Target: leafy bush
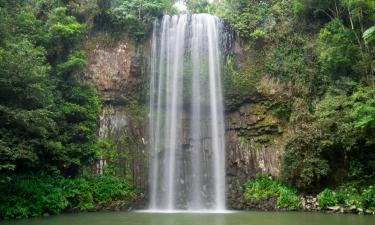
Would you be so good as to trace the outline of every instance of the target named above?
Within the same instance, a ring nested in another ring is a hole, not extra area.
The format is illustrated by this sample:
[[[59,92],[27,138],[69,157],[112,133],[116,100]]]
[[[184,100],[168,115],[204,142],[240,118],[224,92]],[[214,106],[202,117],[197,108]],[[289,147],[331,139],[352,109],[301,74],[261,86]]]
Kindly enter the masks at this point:
[[[79,49],[85,30],[84,24],[79,23],[76,17],[72,16],[67,1],[43,0],[45,1],[2,1],[0,16],[2,30],[0,35],[4,40],[0,40],[0,140],[0,167],[2,173],[19,173],[43,171],[71,176],[77,175],[82,166],[92,163],[95,158],[98,147],[97,130],[97,119],[99,115],[99,100],[94,86],[82,83],[76,75],[81,72],[85,64],[84,52]]]
[[[317,195],[317,200],[320,208],[326,208],[330,206],[338,205],[338,204],[349,208],[353,207],[357,209],[361,209],[367,213],[374,214],[375,212],[375,190],[374,186],[369,186],[364,188],[360,192],[360,188],[356,188],[350,184],[346,184],[338,189],[336,192],[330,189],[326,189]]]
[[[327,24],[320,32],[319,37],[320,53],[319,60],[323,72],[328,75],[337,77],[341,75],[353,75],[352,66],[356,59],[358,52],[358,48],[353,44],[354,40],[353,34],[350,29],[346,28],[339,19],[336,19]]]
[[[171,1],[163,0],[149,0],[145,1],[141,0],[132,0],[134,1],[121,0],[116,2],[118,3],[110,10],[110,16],[112,21],[115,25],[124,26],[129,33],[130,38],[136,41],[140,41],[144,38],[148,31],[148,28],[156,18],[162,16],[163,12],[171,7]]]
[[[224,97],[226,107],[231,110],[235,109],[242,104],[247,101],[255,94],[257,82],[259,81],[259,76],[256,70],[256,66],[251,65],[247,62],[244,63],[246,68],[241,69],[241,71],[237,71],[234,69],[235,65],[234,64],[234,60],[230,57],[226,58],[226,63],[224,67],[224,75],[223,84],[225,99]]]
[[[44,213],[53,214],[57,214],[68,205],[68,203],[64,195],[64,191],[58,184],[60,178],[48,176],[39,177],[28,175],[23,175],[21,176],[15,176],[11,177],[11,181],[0,186],[0,219],[21,218],[25,218],[44,215]]]
[[[259,201],[266,200],[271,197],[277,198],[277,201],[275,207],[280,208],[291,210],[295,210],[299,208],[299,199],[297,195],[297,191],[286,186],[277,181],[273,180],[272,177],[265,175],[261,174],[257,174],[256,178],[255,180],[251,180],[245,183],[244,187],[244,192],[243,196],[245,200],[252,200]]]
[[[63,209],[68,208],[78,209],[82,211],[95,207],[96,204],[105,205],[109,205],[111,201],[118,200],[130,201],[137,197],[136,188],[123,178],[105,175],[106,176],[85,177],[76,179],[66,178],[59,176],[51,176],[40,174],[38,175],[27,174],[23,175],[15,175],[10,177],[10,181],[0,184],[0,219],[25,218],[39,216],[46,214],[59,214]]]
[[[94,207],[94,202],[92,193],[91,189],[92,189],[91,183],[89,183],[86,179],[80,178],[78,179],[62,179],[60,185],[63,187],[66,199],[68,200],[68,207],[71,208],[75,208],[80,210],[81,211]]]
[[[256,29],[253,33],[250,34],[250,38],[251,37],[256,40],[257,39],[262,39],[266,37],[267,35],[268,34],[264,31],[260,29]]]
[[[257,28],[265,24],[270,14],[272,3],[269,1],[258,1],[254,0],[246,1],[228,0],[222,3],[221,16],[228,22],[230,26],[236,33],[240,37],[248,40],[253,38],[256,39],[260,36],[262,37],[265,35],[264,31],[257,30]]]
[[[333,191],[329,189],[326,189],[320,193],[317,197],[317,201],[319,205],[320,208],[326,208],[329,206],[333,206],[337,204],[338,203],[337,196],[336,192]]]
[[[279,196],[276,204],[277,208],[283,208],[291,210],[297,210],[299,207],[299,199],[297,195],[297,191],[293,189],[289,188],[285,186],[281,186],[280,188],[279,186]]]
[[[370,186],[366,188],[362,191],[361,198],[360,207],[366,210],[368,213],[375,214],[375,188],[374,186]]]
[[[261,174],[257,174],[256,178],[255,180],[251,180],[245,183],[244,199],[253,199],[258,200],[270,197],[277,197],[279,193],[279,183],[273,180],[272,177],[265,175]]]
[[[111,201],[116,199],[127,200],[132,199],[136,197],[135,191],[135,187],[125,180],[124,178],[112,176],[99,176],[95,177],[90,177],[89,180],[92,186],[92,190],[94,201],[97,203],[107,203]]]
[[[86,56],[84,51],[75,51],[69,55],[67,61],[57,65],[57,73],[60,74],[72,74],[77,71],[81,71],[84,67],[86,64]]]

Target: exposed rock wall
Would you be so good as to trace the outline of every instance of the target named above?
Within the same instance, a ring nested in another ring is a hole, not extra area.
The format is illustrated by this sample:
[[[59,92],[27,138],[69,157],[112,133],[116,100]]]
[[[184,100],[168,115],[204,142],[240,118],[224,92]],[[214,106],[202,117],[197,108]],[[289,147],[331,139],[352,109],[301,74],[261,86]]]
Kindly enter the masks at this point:
[[[103,141],[108,141],[116,147],[118,158],[118,168],[115,172],[132,179],[134,183],[144,191],[147,186],[148,173],[147,134],[147,115],[144,107],[140,106],[140,93],[143,88],[145,59],[143,56],[148,54],[143,52],[144,48],[141,48],[128,40],[126,33],[118,40],[113,40],[105,34],[97,34],[96,36],[89,38],[85,45],[87,56],[87,64],[84,74],[85,79],[90,81],[96,86],[101,103],[101,115],[98,122],[98,132],[99,138]],[[103,156],[96,166],[96,172],[100,173],[104,172],[101,168],[104,164],[108,164],[110,161]]]
[[[117,161],[119,169],[118,170],[119,175],[129,177],[141,190],[145,190],[147,187],[148,168],[147,149],[145,138],[145,133],[147,129],[146,124],[142,123],[133,119],[131,113],[127,110],[126,106],[116,106],[110,104],[102,105],[102,112],[99,121],[99,138],[103,140],[110,140],[115,146],[118,153],[118,157]]]
[[[139,49],[133,43],[129,41],[125,33],[122,38],[118,40],[105,40],[105,38],[111,38],[105,36],[102,34],[98,34],[98,36],[88,40],[85,45],[87,52],[87,66],[84,72],[85,78],[91,81],[96,85],[100,99],[103,101],[111,101],[119,95],[126,95],[127,98],[132,97],[138,93],[139,89],[139,85],[141,81],[143,61],[142,60],[142,52],[140,53]]]
[[[233,207],[238,203],[238,199],[241,199],[241,191],[244,183],[249,179],[255,177],[257,173],[265,173],[278,177],[280,172],[280,159],[285,143],[287,136],[287,128],[285,124],[273,114],[272,110],[268,108],[261,103],[249,103],[240,107],[239,110],[226,114],[226,131],[227,171],[228,195],[229,205]]]
[[[84,74],[86,79],[91,81],[96,85],[102,104],[102,114],[99,121],[98,135],[102,139],[109,139],[115,144],[120,156],[118,162],[123,176],[131,175],[133,180],[143,191],[147,191],[148,169],[148,150],[147,146],[148,134],[147,124],[148,120],[147,107],[148,103],[140,98],[142,91],[148,90],[147,79],[147,59],[149,55],[148,40],[142,45],[147,47],[140,48],[131,43],[124,34],[123,38],[109,44],[101,38],[95,37],[89,39],[86,44],[88,63]],[[230,206],[234,206],[238,200],[244,182],[253,177],[259,172],[267,173],[277,177],[280,172],[280,159],[288,134],[288,128],[287,123],[276,116],[272,108],[266,104],[269,99],[283,91],[277,89],[278,85],[270,85],[266,82],[259,90],[255,91],[256,95],[238,108],[226,113],[226,173],[228,188],[228,198]],[[245,56],[237,52],[239,59],[247,60]],[[185,146],[189,146],[189,140],[182,140]]]
[[[233,95],[234,93],[240,96],[238,100],[227,96],[224,102],[227,104],[226,121],[227,180],[228,188],[228,202],[230,207],[235,208],[241,208],[242,190],[244,183],[248,180],[255,177],[257,173],[265,173],[276,177],[280,177],[281,161],[281,157],[289,135],[290,129],[288,121],[288,112],[284,110],[291,96],[288,85],[268,76],[258,69],[258,65],[265,56],[263,52],[258,49],[259,45],[256,42],[254,46],[241,42],[241,40],[235,40],[233,45],[232,54],[234,63],[235,73],[224,74],[224,76],[241,74],[239,82],[247,82],[248,88],[239,90],[240,91],[224,89],[225,93]],[[240,80],[244,77],[252,82]]]

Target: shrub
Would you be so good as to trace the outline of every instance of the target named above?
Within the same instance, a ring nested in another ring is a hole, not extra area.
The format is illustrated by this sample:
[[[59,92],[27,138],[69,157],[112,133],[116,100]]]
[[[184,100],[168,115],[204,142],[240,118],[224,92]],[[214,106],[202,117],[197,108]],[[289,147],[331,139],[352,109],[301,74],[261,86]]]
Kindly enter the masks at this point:
[[[244,198],[246,200],[252,199],[259,200],[270,197],[276,197],[278,196],[279,186],[278,182],[274,181],[272,177],[260,174],[257,174],[256,178],[257,179],[248,181],[245,185]]]
[[[374,186],[370,186],[366,188],[362,191],[361,198],[360,206],[361,208],[366,210],[367,213],[375,214],[375,188]]]
[[[82,179],[63,179],[60,184],[63,188],[64,189],[65,197],[68,201],[68,207],[71,208],[75,208],[81,210],[79,211],[83,211],[94,207],[94,202],[91,189],[92,188],[90,183],[85,179],[80,178]]]
[[[329,206],[333,206],[337,204],[338,203],[337,198],[337,194],[333,191],[332,190],[327,188],[325,190],[318,194],[317,198],[317,202],[318,202],[320,208],[326,208]]]
[[[339,19],[335,19],[330,22],[320,31],[318,40],[319,42],[320,50],[319,61],[321,65],[322,72],[329,76],[333,76],[348,75],[353,76],[353,72],[351,67],[357,58],[358,50],[357,46],[353,45],[353,34],[351,30],[345,27]]]
[[[293,189],[284,186],[280,186],[279,189],[279,196],[276,204],[277,208],[283,208],[291,210],[297,210],[299,207],[299,199],[297,195],[297,191]]]
[[[246,200],[253,200],[260,201],[272,197],[277,198],[277,201],[275,207],[280,208],[291,210],[295,210],[299,208],[299,199],[297,195],[297,191],[291,188],[286,186],[279,182],[272,179],[272,177],[260,174],[257,174],[256,179],[248,181],[245,185],[244,198]]]
[[[116,199],[128,200],[133,198],[136,196],[135,191],[135,186],[126,181],[126,179],[120,177],[110,176],[98,176],[96,177],[90,177],[89,179],[92,186],[92,192],[95,202],[99,203],[100,202],[109,202]]]
[[[24,218],[40,216],[46,214],[57,214],[66,208],[71,208],[83,211],[95,207],[96,204],[106,205],[115,200],[121,200],[130,201],[137,197],[135,186],[130,184],[126,179],[107,175],[86,177],[75,179],[58,176],[52,176],[41,174],[36,175],[30,174],[14,175],[10,177],[10,181],[0,185],[0,219]]]
[[[0,219],[21,218],[25,218],[44,215],[44,213],[53,214],[57,214],[69,204],[64,196],[63,189],[57,185],[59,183],[60,177],[43,176],[20,175],[22,176],[12,176],[11,181],[0,186]]]

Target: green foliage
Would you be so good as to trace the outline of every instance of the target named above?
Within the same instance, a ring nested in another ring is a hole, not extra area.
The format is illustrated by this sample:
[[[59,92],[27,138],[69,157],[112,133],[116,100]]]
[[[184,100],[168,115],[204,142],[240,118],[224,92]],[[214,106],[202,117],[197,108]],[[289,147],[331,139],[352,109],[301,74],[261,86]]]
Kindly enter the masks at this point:
[[[131,118],[138,123],[141,123],[146,120],[145,119],[147,116],[147,110],[144,105],[142,105],[134,101],[129,101],[127,105],[127,111]]]
[[[82,71],[82,70],[86,64],[86,56],[84,51],[75,51],[69,55],[67,61],[57,65],[57,74],[64,75],[69,74],[73,74],[77,71]]]
[[[308,105],[301,99],[295,99],[293,106],[293,111],[290,119],[293,125],[295,123],[295,132],[289,139],[285,148],[285,151],[282,157],[282,171],[281,175],[283,180],[292,185],[300,189],[307,189],[310,187],[315,187],[320,183],[321,179],[327,175],[329,171],[329,164],[327,160],[322,157],[322,151],[319,147],[319,141],[321,138],[321,133],[316,129],[312,123],[313,119]]]
[[[299,113],[292,116],[292,120],[296,123],[298,132],[292,136],[287,145],[285,151],[283,158],[283,178],[291,184],[302,189],[319,186],[319,182],[325,177],[334,176],[335,170],[340,168],[348,171],[347,177],[363,184],[370,182],[373,178],[375,169],[374,165],[374,155],[371,150],[374,146],[374,130],[373,123],[375,114],[373,112],[374,89],[370,87],[366,88],[360,87],[349,96],[345,93],[332,93],[328,94],[316,105],[314,114],[306,110],[304,115],[301,106],[297,106]],[[341,164],[332,159],[342,159]]]
[[[321,146],[328,152],[332,152],[333,149],[342,149],[348,161],[351,162],[350,174],[352,179],[361,180],[363,182],[370,181],[374,175],[374,155],[372,151],[368,151],[374,146],[374,128],[372,124],[375,114],[371,113],[373,109],[374,88],[365,88],[359,87],[354,93],[349,96],[342,94],[326,96],[317,107],[316,116],[319,129],[326,130],[325,135],[321,142]]]
[[[257,175],[255,180],[251,180],[245,183],[244,198],[245,200],[252,199],[259,200],[270,197],[277,197],[279,193],[278,194],[280,184],[276,181],[273,180],[272,177],[266,175],[258,174]]]
[[[291,45],[287,43],[280,43],[275,50],[270,53],[267,61],[265,65],[266,72],[271,75],[285,81],[294,80],[298,80],[301,76],[306,81],[308,81],[309,77],[307,77],[306,65],[308,64],[308,59],[306,56],[306,52],[301,48],[299,44],[295,45]],[[293,40],[300,38],[296,36],[291,38],[295,39]]]
[[[130,39],[138,43],[143,41],[150,30],[155,19],[162,17],[162,15],[169,12],[173,12],[173,6],[174,2],[169,0],[135,0],[131,1],[127,0],[110,1],[102,0],[96,0],[96,7],[97,9],[94,16],[94,30],[100,31],[100,30],[111,34],[111,36],[119,36],[124,31],[126,31]]]
[[[0,185],[0,219],[25,218],[39,216],[46,214],[46,213],[51,215],[56,214],[67,208],[78,209],[82,211],[95,207],[97,205],[105,206],[116,200],[131,201],[138,196],[134,186],[124,179],[119,177],[107,176],[84,177],[78,179],[64,178],[60,176],[50,176],[42,174],[37,175],[27,174],[23,175],[12,176],[10,181]]]
[[[140,41],[144,38],[148,31],[148,29],[151,25],[155,18],[162,16],[164,11],[171,8],[171,1],[165,0],[146,0],[148,1],[140,0],[129,1],[127,0],[121,0],[115,5],[111,8],[109,13],[111,20],[115,25],[120,26],[125,26],[129,34],[130,38],[136,41]]]
[[[265,37],[265,32],[257,28],[261,26],[267,21],[267,17],[270,13],[271,6],[273,1],[262,1],[252,0],[248,1],[240,0],[228,0],[223,3],[222,7],[219,11],[222,17],[228,22],[230,26],[236,33],[240,37],[244,39],[256,39],[260,36]]]
[[[111,5],[111,1],[105,0],[97,0],[97,5],[101,11],[105,11],[110,9],[112,4]]]
[[[328,75],[339,77],[337,76],[349,75],[353,76],[353,72],[352,69],[353,63],[356,59],[358,52],[358,48],[353,44],[354,40],[353,33],[349,29],[345,27],[339,19],[335,19],[330,22],[320,31],[319,36],[319,44],[321,48],[320,51],[319,61],[321,64],[322,71]]]
[[[66,172],[69,173],[76,174],[81,166],[92,163],[96,156],[98,149],[98,143],[96,131],[96,122],[99,115],[99,101],[96,94],[96,90],[93,85],[85,85],[74,80],[74,79],[66,83],[62,87],[64,95],[65,103],[59,106],[56,115],[60,116],[66,120],[59,121],[60,134],[58,139],[62,144],[65,147],[58,152],[65,157],[58,157],[60,160],[54,163],[64,168],[67,168]]]
[[[189,13],[211,13],[216,11],[216,4],[212,2],[211,4],[208,0],[186,0],[185,2],[187,6]]]
[[[66,15],[66,9],[67,8],[63,7],[56,8],[50,13],[46,22],[46,26],[48,27],[48,31],[49,39],[53,42],[64,42],[65,45],[69,45],[73,43],[77,43],[80,39],[84,33],[84,27],[78,23],[75,17]]]
[[[1,70],[0,79],[0,94],[1,92],[0,100],[4,106],[16,105],[16,106],[28,109],[38,108],[49,105],[52,100],[52,93],[53,83],[47,79],[51,67],[43,62],[46,60],[46,53],[44,49],[40,47],[34,47],[29,41],[24,39],[17,43],[9,43],[0,50],[0,72]]]
[[[70,179],[63,179],[61,178],[58,185],[62,185],[64,192],[64,198],[65,196],[67,203],[68,201],[67,207],[71,208],[75,208],[81,211],[84,211],[90,208],[94,208],[94,203],[92,191],[91,192],[92,184],[86,179],[82,178],[74,179],[76,180]]]
[[[366,30],[363,34],[363,39],[368,43],[373,42],[375,39],[375,26],[372,27]]]
[[[355,129],[365,129],[363,130],[371,129],[375,129],[375,89],[370,87],[365,87],[367,88],[359,88],[357,92],[356,92],[351,96],[354,101],[353,109],[351,111],[350,116],[353,120],[353,125]],[[369,138],[368,141],[372,141]]]
[[[272,177],[260,174],[257,175],[255,180],[250,180],[244,184],[244,192],[243,196],[245,200],[254,200],[259,201],[267,199],[271,197],[277,198],[277,201],[275,207],[285,209],[291,210],[295,210],[299,208],[299,199],[296,190],[290,188],[284,185],[279,182],[272,179]]]
[[[256,72],[252,71],[252,68],[248,69],[244,69],[243,71],[238,71],[234,70],[233,59],[228,56],[224,69],[224,77],[223,81],[225,100],[225,104],[228,109],[234,109],[240,105],[245,102],[255,93],[257,81],[259,80],[258,76]]]
[[[360,206],[361,208],[366,210],[368,213],[375,214],[375,188],[374,186],[370,186],[366,188],[362,191],[361,198]]]
[[[120,156],[116,147],[116,144],[114,143],[109,139],[104,139],[99,141],[99,149],[100,149],[98,153],[99,158],[102,158],[106,160],[106,164],[103,169],[104,169],[104,174],[109,174],[107,175],[116,174],[120,174],[118,161]]]
[[[0,128],[1,146],[1,152],[4,154],[1,158],[1,164],[8,165],[2,169],[15,169],[16,161],[20,160],[29,163],[37,160],[37,153],[32,151],[33,148],[38,148],[42,144],[42,140],[49,136],[49,133],[54,131],[54,123],[51,111],[47,109],[53,102],[53,82],[48,79],[49,65],[44,65],[45,55],[45,51],[41,48],[34,48],[30,42],[24,40],[17,44],[9,43],[0,53],[1,57],[0,64],[0,116],[2,123]]]
[[[4,29],[0,46],[0,117],[2,122],[0,126],[0,174],[9,174],[10,172],[21,173],[40,170],[75,176],[83,166],[90,164],[95,159],[98,148],[96,132],[96,123],[99,113],[99,104],[95,89],[90,85],[80,82],[77,77],[85,64],[85,53],[77,47],[85,32],[85,26],[80,24],[74,16],[69,15],[67,6],[56,1],[19,1],[11,3],[7,1],[1,9],[0,14],[4,19],[1,23]]]
[[[247,101],[259,101],[259,94],[266,99],[270,108],[280,112],[278,117],[288,121],[291,131],[282,156],[282,180],[301,190],[314,192],[330,184],[351,181],[362,187],[371,184],[375,174],[374,151],[374,104],[373,100],[374,62],[374,47],[372,39],[372,29],[375,17],[373,0],[340,0],[336,1],[308,0],[263,1],[225,0],[216,11],[237,35],[241,49],[225,67],[223,83],[225,94],[226,108],[230,110],[236,109]],[[265,78],[270,77],[285,84],[282,93],[288,92],[287,97],[276,94],[270,95],[272,91],[279,93],[272,82],[265,82]],[[256,70],[246,70],[248,59],[256,62]]]
[[[85,28],[82,24],[78,23],[74,16],[68,16],[66,7],[57,7],[52,10],[48,15],[48,19],[45,23],[45,27],[47,34],[45,41],[45,45],[49,51],[49,54],[54,58],[55,62],[62,60],[69,54],[69,50],[76,47],[78,43],[82,40],[83,36],[85,33]]]
[[[130,200],[136,197],[135,187],[126,180],[124,178],[112,176],[98,176],[96,177],[91,177],[90,182],[92,186],[92,190],[94,202],[103,204],[107,204],[114,200]]]
[[[69,204],[64,197],[64,192],[62,188],[57,185],[59,183],[58,178],[54,178],[49,176],[45,176],[42,178],[34,176],[24,175],[22,176],[12,176],[11,181],[0,186],[0,219],[21,218],[25,218],[39,216],[43,215],[44,213],[53,214],[57,214]]]
[[[256,40],[259,39],[264,39],[266,36],[267,35],[266,32],[260,29],[256,29],[253,33],[250,34],[250,38],[251,37]]]
[[[317,195],[317,200],[319,207],[325,209],[330,206],[341,205],[345,207],[351,208],[353,207],[365,211],[366,213],[373,214],[375,213],[375,191],[374,186],[370,186],[366,187],[361,190],[359,190],[351,186],[344,186],[335,191],[327,188]]]
[[[335,192],[329,189],[325,189],[325,190],[321,192],[321,193],[317,195],[317,201],[319,205],[320,208],[326,208],[329,206],[333,206],[337,204],[338,202],[338,194]]]
[[[279,189],[279,196],[276,204],[277,208],[281,208],[291,210],[297,210],[299,207],[299,199],[297,195],[297,191],[288,187],[284,186],[281,186]]]

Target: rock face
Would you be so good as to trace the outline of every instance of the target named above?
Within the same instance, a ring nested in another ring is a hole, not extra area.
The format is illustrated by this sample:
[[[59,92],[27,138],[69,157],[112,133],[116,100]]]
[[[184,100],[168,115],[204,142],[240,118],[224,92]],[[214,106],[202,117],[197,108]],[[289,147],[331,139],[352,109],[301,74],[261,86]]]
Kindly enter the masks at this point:
[[[98,34],[97,36],[89,38],[85,45],[87,56],[87,64],[84,74],[84,78],[92,83],[96,86],[101,103],[101,115],[98,122],[98,135],[100,140],[111,143],[105,150],[97,164],[93,170],[97,173],[103,173],[103,165],[111,163],[116,165],[115,173],[131,178],[136,185],[143,191],[146,189],[148,176],[148,158],[146,141],[147,131],[147,115],[144,107],[139,107],[140,93],[143,88],[143,73],[144,59],[142,50],[129,41],[125,33],[121,39],[114,41],[109,39],[103,34]],[[111,145],[113,144],[116,152],[112,152]],[[115,156],[115,159],[111,158],[111,154]]]
[[[101,140],[110,140],[116,147],[118,153],[119,173],[132,178],[134,183],[140,187],[142,191],[147,192],[148,174],[148,148],[147,144],[148,136],[148,118],[147,114],[148,100],[142,98],[142,93],[148,90],[147,78],[146,74],[147,70],[147,47],[142,49],[129,42],[125,34],[123,38],[110,44],[101,38],[90,38],[86,44],[88,62],[84,74],[85,79],[91,81],[96,85],[102,104],[102,113],[98,125],[98,134]],[[242,185],[249,179],[254,177],[259,172],[267,173],[277,177],[280,172],[280,158],[288,132],[287,124],[273,114],[272,109],[266,105],[264,101],[268,96],[262,96],[261,90],[255,101],[250,101],[225,115],[226,125],[226,172],[228,195],[228,207],[239,208],[234,205],[240,202]],[[100,170],[107,159],[103,158],[96,168],[99,173],[104,172]],[[186,146],[190,146],[188,140],[181,140]]]
[[[86,79],[92,81],[96,86],[101,100],[110,100],[116,97],[116,95],[122,95],[124,94],[133,95],[138,92],[142,73],[142,54],[139,54],[137,47],[129,41],[125,33],[122,38],[114,43],[109,44],[105,42],[100,38],[94,38],[87,41],[85,47],[87,50],[87,66],[84,72]]]
[[[257,173],[263,173],[270,174],[275,177],[278,177],[280,172],[280,159],[287,135],[285,124],[275,116],[273,115],[271,110],[266,107],[261,103],[249,103],[240,107],[238,111],[233,112],[226,115],[226,127],[227,175],[229,206],[235,207],[235,205],[241,197],[241,192],[242,186],[249,178],[254,178]]]
[[[142,123],[132,118],[132,113],[127,110],[126,106],[114,106],[110,104],[102,105],[102,112],[99,121],[99,131],[98,135],[101,140],[110,140],[115,146],[117,153],[114,159],[103,158],[107,164],[111,160],[118,164],[118,169],[115,171],[120,175],[125,176],[131,179],[142,191],[146,190],[147,185],[148,171],[147,146],[145,140],[145,135],[147,128],[146,123]],[[100,162],[97,168],[101,174]],[[104,154],[104,156],[108,156],[110,154]]]

